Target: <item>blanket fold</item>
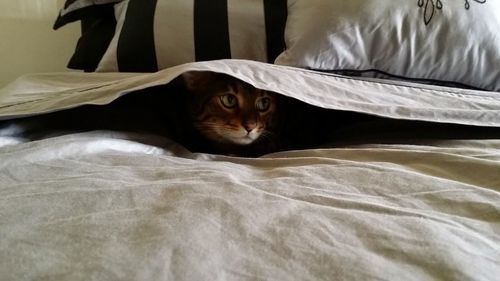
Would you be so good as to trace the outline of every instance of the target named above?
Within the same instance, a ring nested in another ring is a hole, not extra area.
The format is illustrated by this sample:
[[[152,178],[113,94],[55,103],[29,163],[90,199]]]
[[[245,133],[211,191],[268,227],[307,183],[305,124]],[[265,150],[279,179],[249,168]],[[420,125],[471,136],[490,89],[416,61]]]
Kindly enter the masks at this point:
[[[106,104],[123,95],[138,90],[168,83],[185,71],[211,71],[225,73],[245,81],[258,88],[273,91],[319,107],[365,113],[389,118],[482,126],[500,127],[500,93],[440,87],[382,80],[366,80],[326,74],[312,71],[243,60],[220,60],[215,61],[190,63],[170,68],[154,73],[68,73],[38,74],[22,77],[0,90],[0,118],[4,119],[19,116],[31,115],[76,107],[85,104]]]

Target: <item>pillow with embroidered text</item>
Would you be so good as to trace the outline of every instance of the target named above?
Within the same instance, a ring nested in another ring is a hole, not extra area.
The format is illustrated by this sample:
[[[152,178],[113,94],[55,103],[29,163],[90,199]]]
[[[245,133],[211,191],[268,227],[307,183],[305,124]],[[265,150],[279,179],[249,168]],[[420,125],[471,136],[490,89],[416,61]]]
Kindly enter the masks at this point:
[[[500,91],[500,1],[490,0],[344,0],[288,0],[288,17],[285,32],[285,41],[287,49],[277,59],[275,63],[338,73],[347,73],[356,75],[414,80],[496,91]]]

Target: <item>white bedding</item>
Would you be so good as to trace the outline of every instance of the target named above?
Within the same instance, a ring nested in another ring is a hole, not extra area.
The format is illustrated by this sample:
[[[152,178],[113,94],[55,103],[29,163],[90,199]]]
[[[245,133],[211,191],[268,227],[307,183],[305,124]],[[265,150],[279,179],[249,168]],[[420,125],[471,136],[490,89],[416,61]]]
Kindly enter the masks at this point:
[[[410,144],[368,144],[276,153],[253,159],[191,153],[166,138],[106,131],[94,131],[25,142],[4,138],[6,145],[0,147],[0,276],[2,280],[372,280],[497,280],[500,272],[500,139],[421,141]],[[186,70],[206,69],[229,73],[260,87],[292,96],[322,107],[352,110],[394,118],[500,127],[500,94],[425,86],[356,80],[246,61],[218,61],[190,64],[151,74],[68,74],[40,75],[23,78],[0,91],[0,116],[6,118],[72,107],[85,103],[106,103],[128,91],[166,82]]]

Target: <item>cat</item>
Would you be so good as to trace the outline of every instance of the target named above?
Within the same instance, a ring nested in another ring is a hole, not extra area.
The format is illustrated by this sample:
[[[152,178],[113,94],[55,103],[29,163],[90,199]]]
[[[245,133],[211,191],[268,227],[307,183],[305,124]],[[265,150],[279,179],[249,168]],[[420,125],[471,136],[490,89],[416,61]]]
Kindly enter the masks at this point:
[[[276,129],[277,119],[277,109],[279,101],[279,95],[273,92],[258,89],[247,83],[228,75],[205,71],[194,71],[185,73],[181,76],[186,90],[184,105],[184,113],[189,115],[188,121],[191,126],[191,149],[207,152],[240,156],[254,156],[263,154],[277,149]]]

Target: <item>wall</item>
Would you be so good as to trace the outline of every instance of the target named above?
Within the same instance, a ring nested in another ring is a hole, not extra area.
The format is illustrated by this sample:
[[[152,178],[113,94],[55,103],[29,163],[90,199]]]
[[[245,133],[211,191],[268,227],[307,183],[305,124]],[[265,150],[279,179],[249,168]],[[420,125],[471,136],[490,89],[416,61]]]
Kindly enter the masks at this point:
[[[80,31],[79,23],[73,23],[55,31],[51,29],[59,10],[65,0],[0,0],[0,88],[20,75],[28,73],[63,71],[68,71],[66,64],[76,44]]]

